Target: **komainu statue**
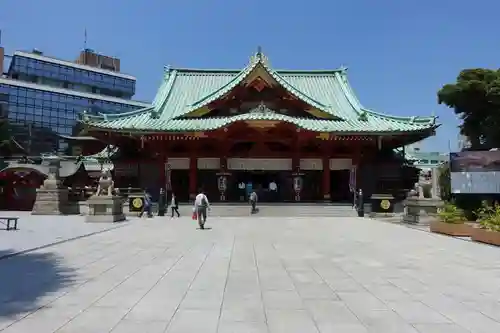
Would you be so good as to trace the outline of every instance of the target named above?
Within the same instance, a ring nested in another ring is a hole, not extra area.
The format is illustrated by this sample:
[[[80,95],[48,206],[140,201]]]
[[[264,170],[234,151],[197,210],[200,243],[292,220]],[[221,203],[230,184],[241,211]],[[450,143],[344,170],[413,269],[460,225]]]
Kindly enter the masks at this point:
[[[113,196],[114,188],[114,182],[112,179],[111,173],[109,169],[105,168],[102,171],[100,178],[99,178],[97,191],[95,195],[98,196]]]

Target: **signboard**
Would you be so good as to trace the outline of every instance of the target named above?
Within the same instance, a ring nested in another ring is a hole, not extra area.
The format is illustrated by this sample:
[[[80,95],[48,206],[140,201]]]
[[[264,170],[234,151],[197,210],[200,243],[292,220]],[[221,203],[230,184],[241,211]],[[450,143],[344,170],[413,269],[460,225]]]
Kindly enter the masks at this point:
[[[144,204],[144,197],[142,196],[130,196],[129,199],[129,211],[132,212],[141,212],[143,208]]]
[[[450,160],[451,182],[451,191],[455,194],[495,194],[500,193],[500,151],[465,151],[467,152],[450,153]]]

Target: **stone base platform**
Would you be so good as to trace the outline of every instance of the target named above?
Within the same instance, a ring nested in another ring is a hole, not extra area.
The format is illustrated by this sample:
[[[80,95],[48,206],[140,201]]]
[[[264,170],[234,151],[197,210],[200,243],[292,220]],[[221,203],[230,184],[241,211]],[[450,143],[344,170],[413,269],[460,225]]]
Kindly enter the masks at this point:
[[[32,215],[76,215],[80,214],[79,204],[75,202],[70,202],[68,199],[68,190],[59,188],[55,189],[37,189],[36,195],[36,199],[32,211]]]
[[[123,199],[118,196],[91,196],[87,201],[89,208],[89,212],[86,218],[86,222],[97,223],[110,223],[122,221],[127,220],[123,212]]]
[[[439,208],[443,207],[444,204],[442,200],[433,198],[418,198],[410,197],[404,202],[405,208],[405,213],[401,222],[405,223],[417,225],[429,226],[432,221],[436,220]]]

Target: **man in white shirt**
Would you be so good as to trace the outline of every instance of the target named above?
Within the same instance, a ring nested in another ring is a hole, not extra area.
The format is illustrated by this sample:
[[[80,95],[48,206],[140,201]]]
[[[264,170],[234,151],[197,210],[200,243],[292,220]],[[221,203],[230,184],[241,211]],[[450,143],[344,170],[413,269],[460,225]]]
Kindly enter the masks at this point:
[[[256,213],[256,212],[257,194],[254,189],[250,195],[250,197],[251,211],[252,214]]]
[[[198,221],[200,229],[204,229],[204,225],[206,221],[207,215],[207,209],[210,209],[210,205],[207,196],[202,192],[204,191],[200,190],[198,195],[196,196],[194,204],[194,208],[196,213],[197,213]]]

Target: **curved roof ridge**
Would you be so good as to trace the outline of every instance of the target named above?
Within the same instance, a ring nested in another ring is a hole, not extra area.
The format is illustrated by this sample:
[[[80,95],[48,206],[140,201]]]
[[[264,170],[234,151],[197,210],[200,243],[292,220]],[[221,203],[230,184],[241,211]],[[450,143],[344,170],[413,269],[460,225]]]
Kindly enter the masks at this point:
[[[171,93],[175,80],[176,80],[178,71],[174,69],[175,70],[168,70],[165,74],[163,82],[159,89],[157,94],[153,102],[153,106],[155,111],[159,111],[168,99]]]
[[[362,112],[363,107],[361,103],[355,94],[352,88],[348,82],[347,80],[347,76],[345,74],[345,70],[340,73],[339,72],[335,73],[335,78],[338,82],[340,87],[346,98],[349,103],[358,114]]]
[[[235,87],[250,74],[250,73],[257,65],[259,61],[250,61],[252,62],[243,69],[239,71],[238,75],[237,75],[226,84],[209,94],[204,96],[196,101],[190,104],[189,107],[188,113],[209,103],[215,100],[231,90]]]
[[[285,89],[290,90],[292,94],[310,104],[313,106],[317,107],[323,111],[328,111],[327,106],[326,106],[315,99],[307,95],[298,89],[290,83],[278,73],[265,64],[262,64],[266,69],[269,73],[276,81],[285,86]]]
[[[219,98],[230,91],[243,81],[259,64],[269,73],[269,75],[279,83],[294,96],[304,101],[304,102],[325,112],[340,118],[339,116],[332,113],[329,107],[325,105],[301,91],[290,83],[267,64],[265,56],[258,52],[256,55],[252,57],[251,62],[232,79],[226,84],[209,94],[202,97],[188,106],[188,109],[185,114],[202,107]],[[341,70],[332,72],[336,73]]]
[[[173,86],[176,77],[177,71],[173,70],[171,74],[170,71],[166,71],[163,82],[151,106],[139,109],[121,113],[114,114],[110,114],[100,113],[97,116],[95,115],[84,114],[82,117],[84,122],[101,120],[105,121],[109,121],[118,120],[124,118],[139,116],[149,113],[153,113],[158,110],[161,110],[161,106],[165,103],[169,96]]]
[[[364,108],[362,108],[362,111],[364,111],[374,116],[383,118],[388,119],[405,122],[417,122],[422,123],[434,121],[437,119],[437,116],[400,116],[390,115],[374,111],[370,109]]]
[[[282,121],[293,124],[304,129],[308,129],[306,125],[308,120],[313,120],[319,123],[326,124],[332,122],[344,122],[346,121],[340,118],[332,119],[312,119],[305,117],[296,117],[282,114],[278,113],[273,110],[267,108],[264,110],[255,110],[251,112],[245,113],[240,114],[227,117],[214,117],[210,119],[213,121],[220,121],[224,126],[230,124],[240,121],[254,120],[267,121],[265,120],[274,121]],[[182,121],[186,119],[172,119],[171,122]],[[191,121],[202,121],[205,119],[188,119]]]
[[[345,71],[345,68],[327,69],[295,69],[277,68],[273,70],[281,74],[333,74],[339,72]],[[170,70],[175,70],[181,73],[224,73],[237,74],[243,71],[241,68],[237,69],[231,68],[226,69],[222,68],[213,68],[209,69],[205,68],[186,68],[180,67],[178,68],[173,68]],[[248,64],[244,69],[249,66]]]
[[[107,118],[111,118],[110,120],[118,119],[126,117],[134,116],[149,112],[154,108],[152,107],[146,107],[148,108],[143,108],[126,112],[114,114],[111,114],[99,113],[99,117],[100,116],[105,119]]]
[[[124,119],[133,119],[141,116],[145,114],[153,112],[153,107],[146,108],[118,114],[104,114],[100,113],[99,115],[83,115],[78,121],[85,124],[102,123],[117,121]]]

